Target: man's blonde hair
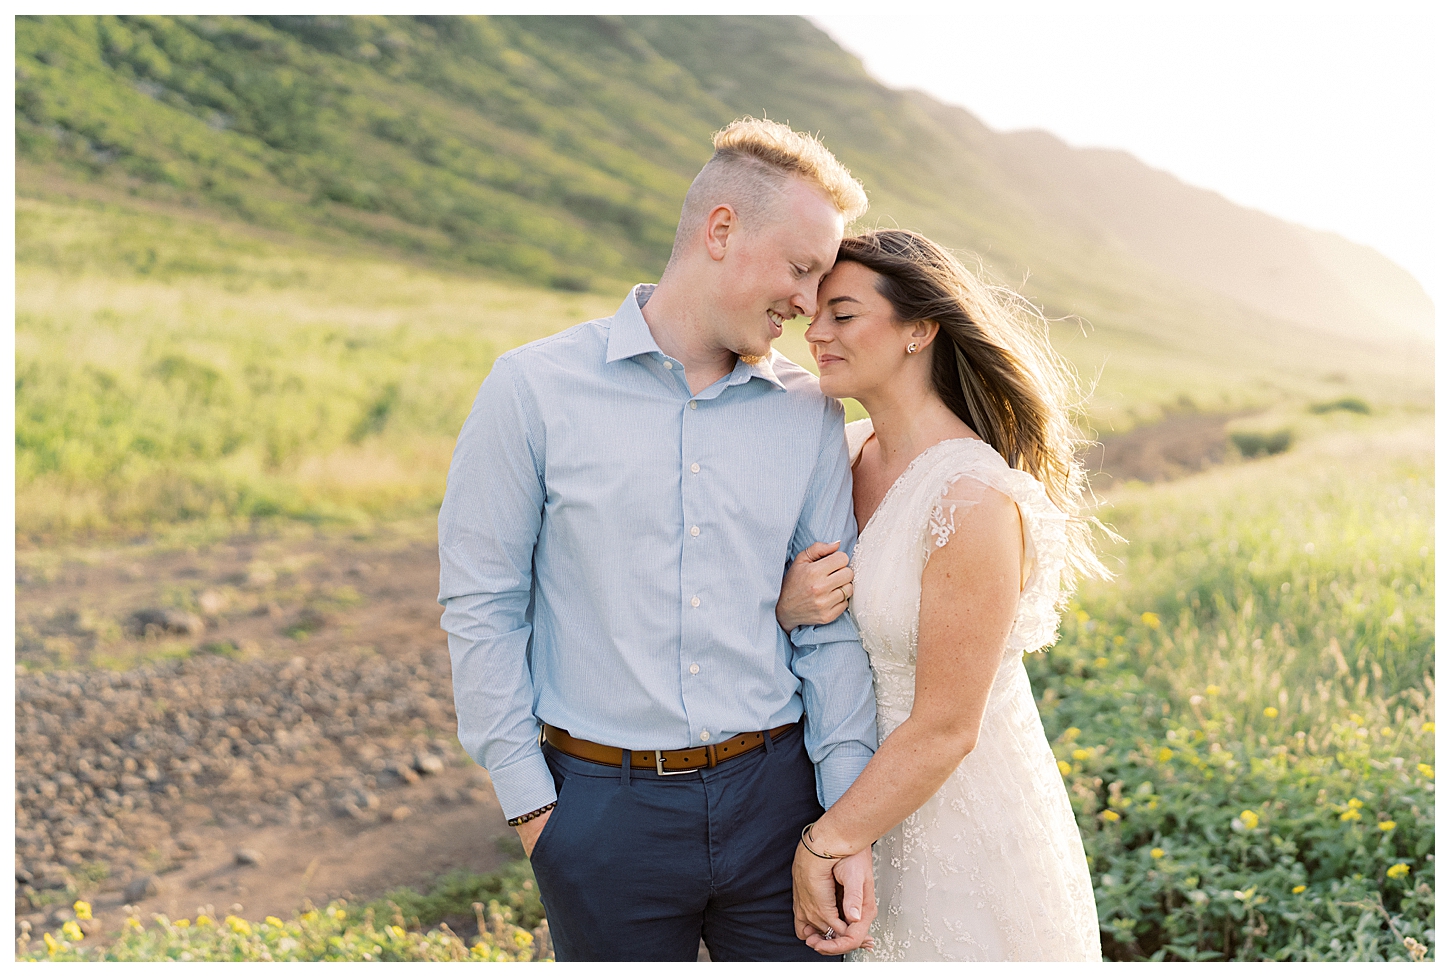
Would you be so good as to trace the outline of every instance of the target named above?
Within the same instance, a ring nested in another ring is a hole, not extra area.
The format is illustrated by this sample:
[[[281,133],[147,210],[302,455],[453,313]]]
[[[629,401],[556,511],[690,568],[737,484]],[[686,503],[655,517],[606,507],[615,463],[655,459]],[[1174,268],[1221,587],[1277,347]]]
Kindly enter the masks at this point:
[[[802,179],[823,192],[849,225],[866,211],[868,204],[864,188],[817,138],[776,122],[746,116],[713,134],[714,154],[691,184],[683,205],[671,261],[680,255],[683,243],[698,232],[710,210],[723,203],[732,207],[746,227],[766,222],[790,178]]]

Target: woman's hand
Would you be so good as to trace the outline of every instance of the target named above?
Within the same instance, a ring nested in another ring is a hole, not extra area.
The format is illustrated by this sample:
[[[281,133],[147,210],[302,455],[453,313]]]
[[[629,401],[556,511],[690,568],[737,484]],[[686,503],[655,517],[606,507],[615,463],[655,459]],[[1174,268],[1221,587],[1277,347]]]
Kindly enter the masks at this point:
[[[830,860],[822,859],[798,845],[792,870],[793,878],[795,927],[797,936],[822,955],[839,955],[860,948],[875,949],[868,930],[877,913],[874,891],[873,867],[870,847],[842,859]]]
[[[854,574],[849,565],[849,559],[837,542],[828,544],[816,542],[798,555],[785,574],[776,614],[779,624],[788,632],[799,626],[830,623],[840,616],[853,592],[852,583]]]

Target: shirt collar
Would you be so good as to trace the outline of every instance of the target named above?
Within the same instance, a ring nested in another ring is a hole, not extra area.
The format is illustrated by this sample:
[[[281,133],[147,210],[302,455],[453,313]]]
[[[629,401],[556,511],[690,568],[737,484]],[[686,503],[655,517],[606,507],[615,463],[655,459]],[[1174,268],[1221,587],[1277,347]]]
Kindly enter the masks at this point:
[[[611,323],[606,356],[607,363],[648,353],[664,354],[652,334],[641,310],[656,288],[655,284],[637,284],[632,289],[615,314]],[[729,383],[743,382],[750,377],[758,377],[783,390],[786,388],[774,370],[774,361],[779,354],[773,349],[762,359],[752,365],[738,359]]]
[[[650,352],[662,353],[651,332],[641,310],[655,289],[655,284],[639,284],[634,286],[614,316],[610,328],[606,359],[608,363]]]

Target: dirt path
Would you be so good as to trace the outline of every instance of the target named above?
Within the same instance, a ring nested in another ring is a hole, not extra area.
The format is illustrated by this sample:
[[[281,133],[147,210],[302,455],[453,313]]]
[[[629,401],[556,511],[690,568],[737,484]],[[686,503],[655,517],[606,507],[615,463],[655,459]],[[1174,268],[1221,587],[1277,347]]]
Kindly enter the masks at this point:
[[[438,627],[436,547],[429,540],[385,537],[362,540],[312,535],[287,539],[244,538],[188,550],[125,547],[67,554],[22,551],[17,557],[16,802],[17,925],[28,921],[33,932],[60,925],[77,893],[92,899],[102,932],[118,929],[122,905],[189,918],[203,905],[260,919],[340,896],[367,898],[399,885],[422,887],[453,868],[488,872],[521,853],[486,776],[457,746],[446,639]]]

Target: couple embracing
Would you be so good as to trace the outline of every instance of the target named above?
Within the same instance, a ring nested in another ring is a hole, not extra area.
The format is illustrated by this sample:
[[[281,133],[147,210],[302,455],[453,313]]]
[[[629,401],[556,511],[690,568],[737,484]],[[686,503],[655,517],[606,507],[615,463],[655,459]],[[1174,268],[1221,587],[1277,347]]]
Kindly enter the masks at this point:
[[[671,257],[658,285],[636,285],[617,312],[499,356],[458,438],[439,522],[443,625],[449,634],[460,741],[491,776],[500,804],[532,861],[559,960],[694,960],[702,938],[714,960],[894,959],[927,960],[1084,960],[1100,958],[1096,911],[1081,840],[1028,684],[1021,655],[1053,642],[1061,596],[1078,572],[1101,572],[1078,510],[1083,480],[1067,410],[1070,378],[1014,295],[982,284],[943,249],[911,231],[880,231],[843,239],[846,226],[867,209],[863,189],[819,141],[775,123],[744,118],[715,135],[715,153],[688,190]],[[820,380],[771,349],[787,319],[805,315]],[[855,397],[872,417],[846,426],[839,397]]]

